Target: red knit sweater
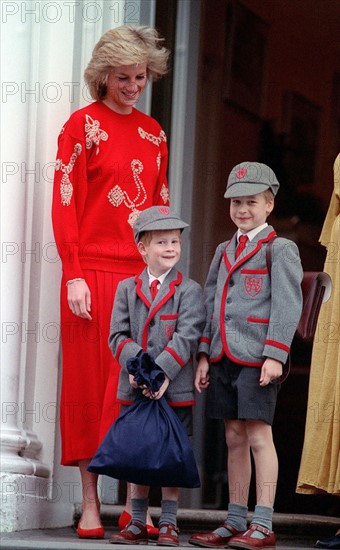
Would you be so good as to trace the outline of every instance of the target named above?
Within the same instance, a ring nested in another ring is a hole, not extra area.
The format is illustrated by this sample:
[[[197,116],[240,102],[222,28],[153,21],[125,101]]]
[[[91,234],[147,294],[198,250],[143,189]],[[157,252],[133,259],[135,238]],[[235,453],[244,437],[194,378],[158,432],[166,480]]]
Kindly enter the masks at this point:
[[[83,276],[83,269],[103,270],[120,273],[133,273],[139,270],[142,264],[140,255],[134,242],[132,226],[141,211],[153,205],[170,203],[166,173],[168,160],[166,137],[159,124],[152,118],[135,109],[128,115],[117,114],[101,102],[95,102],[73,113],[59,134],[53,196],[52,215],[54,234],[66,280]]]

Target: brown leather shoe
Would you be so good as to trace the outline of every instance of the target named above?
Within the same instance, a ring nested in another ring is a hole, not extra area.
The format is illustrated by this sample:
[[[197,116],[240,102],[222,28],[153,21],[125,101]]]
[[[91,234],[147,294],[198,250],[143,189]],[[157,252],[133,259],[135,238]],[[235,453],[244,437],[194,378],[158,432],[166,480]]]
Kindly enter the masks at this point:
[[[127,527],[120,532],[113,535],[109,538],[109,543],[114,544],[148,544],[148,537],[147,530],[146,526],[138,522],[131,522],[127,526]],[[139,533],[135,534],[132,530],[128,530],[130,526],[134,526],[139,529]]]
[[[239,548],[249,550],[259,548],[257,549],[276,550],[276,537],[274,533],[263,527],[255,524],[252,524],[248,530],[241,535],[234,537],[230,540],[229,547],[232,548]],[[256,530],[266,535],[265,538],[260,538],[262,539],[252,537],[252,535]]]
[[[157,541],[157,545],[166,546],[179,546],[179,536],[178,538],[179,529],[175,525],[168,523],[163,523],[159,525],[159,530],[160,532]],[[166,527],[166,531],[162,530]]]
[[[238,535],[245,531],[239,531],[234,528],[226,523],[220,526],[229,530],[233,535],[226,537],[222,537],[216,533],[212,532],[205,534],[195,534],[190,537],[189,542],[191,544],[197,546],[211,548],[228,548],[229,542],[234,536]]]

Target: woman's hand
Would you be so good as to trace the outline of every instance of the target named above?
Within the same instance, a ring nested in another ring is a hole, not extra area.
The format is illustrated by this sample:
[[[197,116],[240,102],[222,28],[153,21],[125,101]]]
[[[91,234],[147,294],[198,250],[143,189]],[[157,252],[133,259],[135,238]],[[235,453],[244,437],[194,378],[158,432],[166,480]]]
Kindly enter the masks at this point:
[[[93,320],[90,314],[91,308],[91,294],[88,286],[84,279],[79,281],[75,281],[67,285],[68,292],[67,297],[68,303],[71,310],[73,314],[80,317],[89,320]]]

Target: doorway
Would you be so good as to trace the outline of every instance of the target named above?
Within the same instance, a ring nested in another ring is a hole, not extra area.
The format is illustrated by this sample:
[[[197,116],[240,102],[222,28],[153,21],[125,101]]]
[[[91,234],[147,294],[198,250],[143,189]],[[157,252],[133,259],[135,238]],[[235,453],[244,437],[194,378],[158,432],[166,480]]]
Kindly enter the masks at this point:
[[[216,246],[232,236],[234,229],[229,219],[229,205],[223,197],[229,172],[234,165],[246,160],[264,162],[273,168],[281,184],[275,211],[269,221],[280,235],[290,238],[299,245],[304,270],[322,270],[326,253],[318,241],[333,187],[333,163],[340,148],[339,122],[340,96],[338,84],[340,69],[340,46],[338,32],[340,25],[340,5],[329,0],[290,2],[283,0],[214,0],[202,0],[201,35],[198,80],[198,98],[191,245],[191,277],[203,284]],[[275,512],[281,512],[335,515],[337,503],[335,497],[296,495],[295,489],[303,442],[308,390],[311,345],[294,342],[292,352],[292,373],[281,389],[273,431],[281,465]],[[223,441],[223,425],[202,418],[203,444],[203,474],[202,507],[224,509],[227,503],[226,450]]]

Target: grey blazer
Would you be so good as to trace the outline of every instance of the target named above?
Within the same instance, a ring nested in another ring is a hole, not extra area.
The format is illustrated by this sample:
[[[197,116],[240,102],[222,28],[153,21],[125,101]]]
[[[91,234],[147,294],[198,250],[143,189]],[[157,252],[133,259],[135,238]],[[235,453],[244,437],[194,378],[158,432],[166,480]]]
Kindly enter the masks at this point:
[[[301,283],[303,274],[298,248],[293,241],[283,238],[276,238],[272,251],[272,264],[271,277],[267,269],[265,252],[268,241],[276,234],[272,226],[268,226],[259,233],[246,247],[237,260],[235,260],[235,250],[237,242],[237,233],[228,241],[220,244],[217,248],[211,264],[204,290],[205,301],[207,312],[207,321],[198,351],[206,353],[210,358],[210,362],[218,362],[224,354],[233,361],[246,366],[261,367],[266,356],[285,363],[288,355],[293,337],[301,315],[302,305]]]
[[[197,350],[198,342],[205,324],[206,317],[202,290],[199,284],[183,275],[174,268],[169,273],[162,284],[154,301],[151,300],[147,270],[146,267],[141,274],[124,280],[117,287],[111,319],[109,345],[113,354],[121,365],[120,377],[118,387],[118,399],[123,403],[130,403],[135,399],[136,391],[130,386],[126,364],[127,360],[142,350],[147,351],[170,379],[170,383],[165,396],[171,405],[194,405],[193,366],[193,356]]]

